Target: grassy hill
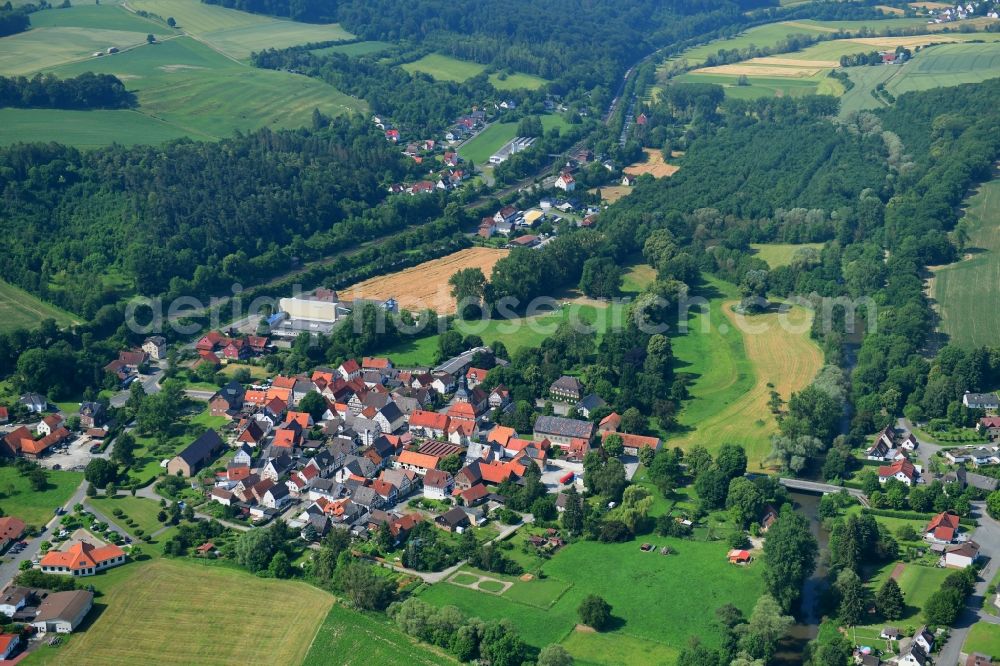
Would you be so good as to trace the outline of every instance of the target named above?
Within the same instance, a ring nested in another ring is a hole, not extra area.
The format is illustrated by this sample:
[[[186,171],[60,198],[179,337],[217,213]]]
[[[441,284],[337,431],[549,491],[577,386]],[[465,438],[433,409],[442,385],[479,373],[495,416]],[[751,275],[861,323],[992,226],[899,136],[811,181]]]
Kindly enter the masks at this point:
[[[12,330],[18,328],[34,328],[43,320],[47,318],[55,319],[60,326],[66,326],[82,321],[80,318],[38,298],[20,288],[0,280],[0,330]],[[4,113],[0,110],[0,124],[4,118]]]

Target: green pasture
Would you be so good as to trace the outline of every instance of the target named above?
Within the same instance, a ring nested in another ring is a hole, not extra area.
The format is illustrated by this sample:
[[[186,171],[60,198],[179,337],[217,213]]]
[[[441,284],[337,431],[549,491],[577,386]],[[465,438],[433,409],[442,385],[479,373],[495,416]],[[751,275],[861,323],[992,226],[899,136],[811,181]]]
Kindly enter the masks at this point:
[[[486,66],[475,62],[461,60],[441,54],[431,53],[415,61],[402,65],[402,68],[411,73],[421,72],[428,75],[437,80],[461,82],[478,75],[486,70]]]
[[[60,77],[71,77],[88,70],[118,75],[138,97],[139,105],[137,112],[159,123],[164,123],[178,133],[204,139],[215,139],[228,136],[237,131],[248,131],[264,126],[275,128],[291,128],[309,124],[314,108],[331,115],[363,109],[363,103],[318,80],[285,72],[255,69],[233,61],[192,38],[185,36],[113,56],[64,66],[53,71]],[[14,140],[16,128],[5,127],[0,133],[0,138]],[[109,126],[98,123],[95,131],[105,134]],[[75,115],[73,119],[82,120],[85,116]],[[128,112],[117,112],[121,118]],[[109,118],[96,116],[99,121]],[[164,127],[161,134],[169,134]]]
[[[968,348],[994,344],[1000,335],[1000,295],[996,287],[1000,278],[1000,180],[995,179],[982,185],[968,201],[965,213],[965,222],[968,226],[969,240],[966,258],[954,264],[937,268],[934,272],[931,291],[940,317],[940,327],[949,337],[951,343]]]
[[[0,280],[0,331],[9,331],[20,328],[34,329],[45,319],[54,319],[59,326],[68,326],[81,321],[78,317],[54,305],[44,301],[16,286]],[[0,109],[0,124],[6,115]]]

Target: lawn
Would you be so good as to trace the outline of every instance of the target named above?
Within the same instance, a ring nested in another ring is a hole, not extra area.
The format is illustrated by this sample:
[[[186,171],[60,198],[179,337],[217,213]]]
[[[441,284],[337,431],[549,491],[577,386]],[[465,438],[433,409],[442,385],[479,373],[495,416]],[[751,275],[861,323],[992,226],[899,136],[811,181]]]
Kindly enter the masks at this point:
[[[991,624],[986,622],[978,622],[971,627],[962,651],[970,654],[976,652],[982,653],[992,657],[1000,657],[1000,625]]]
[[[229,377],[234,376],[239,370],[248,370],[252,379],[259,380],[266,379],[270,374],[266,368],[262,366],[251,365],[240,363],[230,363],[222,368],[221,373]]]
[[[112,585],[103,575],[92,579],[102,592],[89,625],[64,646],[29,658],[25,663],[50,663],[106,664],[289,664],[302,662],[317,631],[335,601],[330,594],[303,583],[259,578],[238,570],[175,560],[157,560],[128,564],[110,573],[115,575]]]
[[[679,646],[671,645],[638,639],[617,633],[599,633],[580,631],[573,631],[562,641],[562,645],[573,655],[576,664],[598,664],[612,666],[623,664],[675,664],[680,651]]]
[[[913,564],[903,564],[904,568],[897,581],[904,595],[905,609],[901,619],[890,622],[882,621],[867,625],[860,625],[852,629],[852,634],[861,645],[874,645],[883,643],[879,635],[884,626],[911,627],[915,628],[926,623],[923,613],[923,608],[932,594],[939,589],[944,580],[953,571],[932,566]],[[867,583],[870,595],[874,595],[900,562],[891,562],[879,568]]]
[[[428,75],[437,80],[461,82],[478,75],[486,70],[486,66],[475,62],[466,61],[435,53],[431,53],[413,62],[403,64],[402,68],[408,72],[413,73],[420,72]]]
[[[249,131],[264,126],[275,128],[293,128],[309,124],[314,108],[331,115],[362,109],[363,103],[318,80],[296,74],[253,68],[231,60],[192,38],[183,36],[158,44],[144,46],[122,54],[59,67],[53,72],[60,77],[71,77],[86,71],[116,74],[138,95],[139,107],[134,111],[107,112],[92,117],[111,123],[96,122],[93,134],[103,138],[115,120],[128,115],[141,114],[147,118],[142,127],[156,125],[161,135],[173,132],[203,139],[215,139],[229,136],[236,131]],[[0,142],[11,142],[20,138],[17,124],[0,129]],[[87,118],[91,112],[65,112],[71,118]],[[59,138],[61,121],[54,125],[53,138]],[[241,100],[234,108],[233,99]]]
[[[625,272],[623,278],[622,292],[637,295],[656,279],[656,270],[650,265],[643,263],[638,263],[629,267]]]
[[[48,487],[40,492],[32,490],[28,481],[12,466],[0,467],[0,507],[4,515],[18,517],[30,525],[41,526],[47,523],[54,515],[54,508],[63,506],[70,498],[83,480],[83,473],[64,471],[48,471]]]
[[[119,518],[113,515],[115,508],[123,511],[126,517],[131,518],[147,534],[151,535],[165,525],[155,518],[161,509],[158,503],[150,499],[141,497],[133,497],[129,495],[119,495],[115,497],[103,497],[87,498],[86,502],[111,520],[130,532],[135,529],[124,524],[124,518]]]
[[[756,256],[766,262],[771,269],[789,265],[797,251],[804,248],[811,248],[817,250],[822,249],[823,243],[786,244],[770,243],[768,244],[751,244]]]
[[[132,0],[129,6],[165,17],[175,17],[178,30],[196,37],[233,58],[246,60],[252,52],[272,48],[279,49],[301,44],[340,40],[349,40],[355,37],[336,24],[323,25],[302,23],[229,9],[216,5],[203,4],[197,0]]]
[[[361,665],[368,666],[398,664],[416,664],[429,666],[457,663],[450,655],[418,642],[403,633],[381,615],[360,613],[335,604],[331,608],[314,638],[302,666],[325,666],[334,662],[342,666]]]
[[[931,292],[940,316],[940,325],[952,343],[969,349],[994,343],[1000,335],[1000,292],[994,287],[1000,280],[1000,180],[995,179],[982,185],[968,201],[965,220],[969,231],[969,247],[974,249],[960,262],[935,269]]]
[[[687,448],[700,443],[713,452],[724,443],[740,444],[746,448],[751,471],[758,471],[770,449],[770,438],[777,430],[777,424],[767,405],[772,387],[787,401],[792,393],[805,387],[816,376],[823,363],[821,351],[808,336],[812,314],[801,308],[792,308],[788,314],[769,313],[752,317],[741,317],[732,312],[736,294],[733,286],[711,278],[704,295],[710,298],[707,315],[702,308],[693,308],[687,334],[673,337],[673,352],[678,361],[678,372],[694,375],[689,388],[692,399],[686,403],[679,416],[679,424],[688,431],[670,441],[672,445]]]
[[[510,618],[526,641],[538,647],[561,640],[576,657],[592,663],[607,645],[620,641],[629,654],[653,654],[655,663],[674,663],[678,646],[684,645],[693,634],[709,645],[718,645],[720,635],[711,620],[717,607],[730,602],[748,613],[762,591],[761,567],[733,568],[725,561],[725,545],[718,542],[701,542],[653,537],[646,537],[657,546],[669,543],[679,554],[668,556],[640,551],[638,540],[614,545],[583,541],[568,545],[543,565],[544,579],[528,582],[516,581],[512,589],[500,596],[470,590],[446,583],[431,586],[421,593],[421,598],[431,603],[456,605],[466,613],[486,619]],[[582,599],[590,593],[602,595],[611,605],[618,625],[605,635],[579,637],[573,630],[578,621],[576,610]],[[571,587],[560,593],[558,588],[532,590],[532,586],[557,580]],[[547,609],[540,607],[537,600],[550,597],[559,592],[557,600]],[[636,663],[608,651],[603,657],[618,663]],[[650,663],[649,657],[638,661]]]
[[[64,327],[80,322],[80,318],[54,305],[41,300],[35,296],[14,285],[0,280],[0,330],[5,332],[20,328],[34,329],[45,319],[54,319],[59,326]],[[0,123],[3,119],[3,114],[0,110]]]
[[[461,145],[458,151],[462,158],[475,164],[482,165],[488,163],[489,157],[505,144],[516,136],[518,123],[511,122],[509,123],[493,123],[474,137]],[[548,131],[556,126],[564,130],[568,125],[560,115],[541,115],[540,119],[544,130]]]

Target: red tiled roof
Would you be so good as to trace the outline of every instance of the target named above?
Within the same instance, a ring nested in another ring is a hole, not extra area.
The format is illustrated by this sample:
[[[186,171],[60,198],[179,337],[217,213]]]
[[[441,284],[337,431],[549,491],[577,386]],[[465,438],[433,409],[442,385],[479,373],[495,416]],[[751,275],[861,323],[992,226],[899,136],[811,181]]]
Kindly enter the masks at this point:
[[[657,449],[660,444],[660,439],[656,437],[644,436],[626,433],[620,433],[602,432],[602,441],[612,434],[616,434],[622,438],[625,447],[639,449],[646,448]]]
[[[0,540],[13,539],[17,539],[23,534],[26,524],[18,518],[8,516],[0,518]]]
[[[436,412],[417,409],[411,414],[409,422],[410,426],[444,431],[448,428],[449,419],[448,415]]]
[[[410,465],[427,469],[432,469],[436,468],[441,459],[436,456],[424,454],[417,452],[408,450],[404,450],[397,458],[398,462],[402,465]]]
[[[117,546],[111,544],[100,547],[96,547],[86,542],[77,542],[65,551],[49,551],[40,561],[41,566],[57,566],[67,567],[72,570],[91,568],[125,554],[123,550]]]
[[[900,472],[901,472],[908,478],[912,480],[915,474],[915,469],[912,463],[908,460],[904,458],[895,462],[888,466],[879,466],[878,473],[880,477],[891,477]]]

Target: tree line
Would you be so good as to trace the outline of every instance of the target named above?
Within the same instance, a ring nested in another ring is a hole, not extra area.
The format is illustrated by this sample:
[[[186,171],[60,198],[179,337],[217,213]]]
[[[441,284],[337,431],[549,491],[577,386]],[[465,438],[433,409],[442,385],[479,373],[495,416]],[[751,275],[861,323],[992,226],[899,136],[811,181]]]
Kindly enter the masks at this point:
[[[0,107],[71,109],[117,109],[136,107],[137,102],[134,94],[126,90],[124,83],[114,75],[86,72],[75,77],[67,79],[60,79],[51,74],[35,74],[31,79],[23,76],[13,77],[0,77]]]

